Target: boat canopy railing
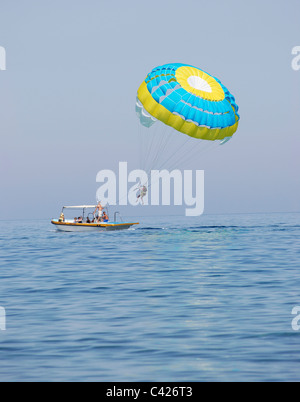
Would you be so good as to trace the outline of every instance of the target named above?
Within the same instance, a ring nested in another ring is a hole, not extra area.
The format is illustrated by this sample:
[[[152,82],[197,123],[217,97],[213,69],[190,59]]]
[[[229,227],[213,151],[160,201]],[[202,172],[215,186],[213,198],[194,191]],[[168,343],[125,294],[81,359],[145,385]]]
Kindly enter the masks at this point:
[[[63,209],[80,209],[95,208],[98,206],[96,205],[80,205],[78,206],[64,206]]]
[[[75,206],[63,206],[62,211],[62,212],[66,209],[81,209],[83,214],[82,216],[84,220],[85,216],[85,210],[88,209],[94,209],[98,206],[96,205],[79,205]],[[106,212],[109,217],[108,204],[104,206],[103,205],[103,210],[107,211]],[[89,213],[88,215],[90,215]]]
[[[116,211],[114,214],[114,222],[117,222],[117,215],[119,215],[119,220],[123,222],[123,220],[119,211]]]
[[[96,205],[79,205],[77,206],[64,206],[62,209],[62,213],[64,210],[65,209],[82,209],[83,213],[82,217],[84,220],[85,216],[85,210],[88,209],[92,208],[94,209],[98,206]]]

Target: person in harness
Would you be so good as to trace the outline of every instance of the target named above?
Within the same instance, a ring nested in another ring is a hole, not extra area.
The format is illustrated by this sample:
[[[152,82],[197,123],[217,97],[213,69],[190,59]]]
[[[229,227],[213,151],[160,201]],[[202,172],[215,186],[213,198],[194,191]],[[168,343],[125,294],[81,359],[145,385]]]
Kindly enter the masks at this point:
[[[141,185],[141,182],[140,185],[135,189],[138,190],[139,190],[137,194],[137,203],[140,199],[142,203],[144,206],[144,200],[142,199],[146,196],[147,192],[147,187],[145,185]]]

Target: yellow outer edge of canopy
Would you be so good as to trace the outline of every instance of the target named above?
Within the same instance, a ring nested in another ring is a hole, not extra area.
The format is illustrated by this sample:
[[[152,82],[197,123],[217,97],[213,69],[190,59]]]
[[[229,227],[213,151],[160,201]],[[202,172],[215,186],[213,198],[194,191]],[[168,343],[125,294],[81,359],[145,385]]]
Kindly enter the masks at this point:
[[[163,106],[155,101],[152,96],[148,90],[147,85],[144,80],[137,92],[137,96],[140,101],[147,112],[155,118],[172,127],[176,130],[183,133],[195,138],[214,141],[215,140],[221,140],[226,137],[230,137],[236,132],[238,125],[238,118],[235,113],[236,120],[235,124],[231,126],[224,128],[218,128],[200,127],[193,123],[185,121],[179,116],[172,113]]]

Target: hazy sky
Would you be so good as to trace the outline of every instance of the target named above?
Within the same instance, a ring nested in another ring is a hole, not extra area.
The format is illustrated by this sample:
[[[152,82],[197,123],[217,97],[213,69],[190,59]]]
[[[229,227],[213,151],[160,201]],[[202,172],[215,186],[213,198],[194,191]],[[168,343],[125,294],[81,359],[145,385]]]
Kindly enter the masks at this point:
[[[6,49],[7,71],[0,71],[0,172],[1,198],[0,219],[33,217],[50,218],[57,215],[62,205],[94,202],[97,188],[96,175],[99,170],[113,168],[120,161],[128,161],[132,169],[139,167],[139,134],[134,107],[137,88],[148,73],[155,66],[171,62],[180,62],[194,65],[218,77],[234,95],[239,106],[241,118],[239,129],[230,142],[195,161],[194,169],[205,169],[205,213],[300,211],[300,188],[299,184],[300,160],[300,72],[292,69],[292,48],[300,45],[300,0],[203,1],[199,0],[146,1],[56,0],[49,2],[37,0],[1,1],[0,7],[0,45]],[[160,212],[167,214],[169,209],[165,207]]]

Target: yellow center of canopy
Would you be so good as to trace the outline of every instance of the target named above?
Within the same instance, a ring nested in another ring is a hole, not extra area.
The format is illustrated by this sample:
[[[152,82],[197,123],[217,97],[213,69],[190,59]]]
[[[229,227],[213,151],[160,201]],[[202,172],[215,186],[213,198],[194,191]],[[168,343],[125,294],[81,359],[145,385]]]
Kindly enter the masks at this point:
[[[178,68],[175,73],[176,79],[181,86],[187,91],[206,100],[213,101],[222,101],[225,97],[224,91],[219,83],[212,77],[203,71],[196,68],[187,66],[183,66]]]

